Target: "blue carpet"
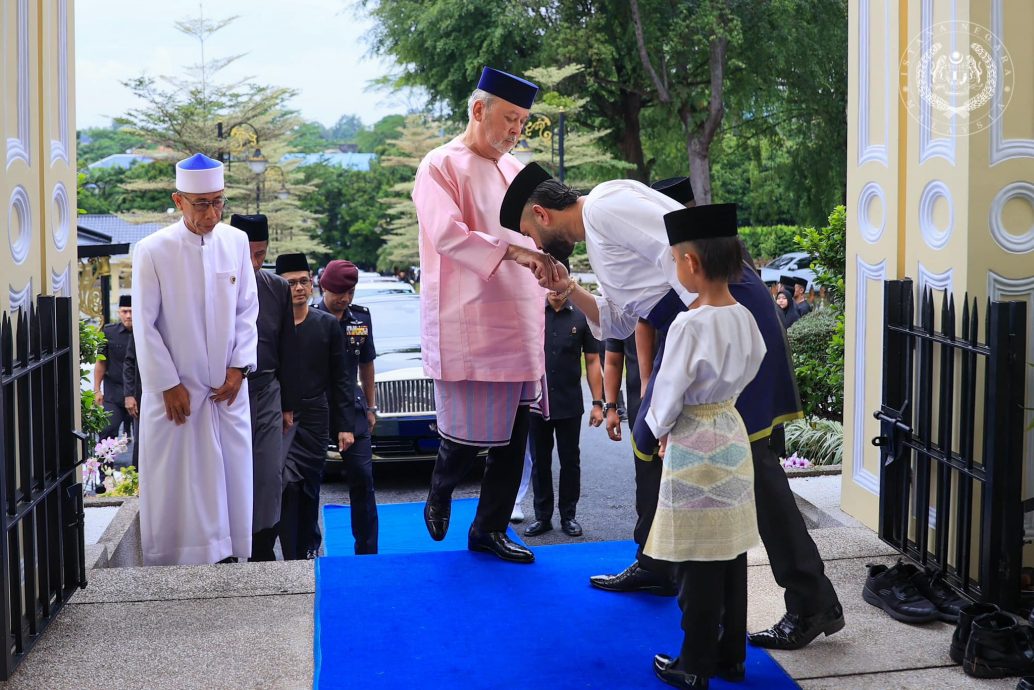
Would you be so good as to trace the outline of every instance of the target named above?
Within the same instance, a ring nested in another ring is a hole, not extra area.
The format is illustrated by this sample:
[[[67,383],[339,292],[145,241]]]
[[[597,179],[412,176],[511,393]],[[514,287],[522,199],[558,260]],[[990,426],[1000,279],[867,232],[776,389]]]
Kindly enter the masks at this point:
[[[379,554],[394,554],[466,550],[468,530],[474,518],[478,499],[474,498],[453,499],[450,527],[445,539],[436,543],[428,534],[423,519],[423,502],[389,504],[378,505],[379,535]],[[354,556],[354,539],[351,533],[350,506],[326,505],[323,510],[324,528],[324,551],[326,556]],[[515,541],[523,543],[511,528],[507,534]]]
[[[652,673],[652,657],[657,652],[677,653],[681,640],[677,601],[645,594],[619,595],[590,588],[587,577],[625,564],[635,547],[631,542],[600,542],[547,546],[535,549],[537,560],[533,565],[506,564],[489,555],[464,551],[379,556],[371,558],[321,558],[316,562],[315,645],[314,686],[319,689],[450,688],[477,690],[600,688],[608,690],[660,690],[665,687]],[[795,684],[766,652],[748,647],[746,683],[732,685],[713,679],[711,688],[732,690],[797,688]]]

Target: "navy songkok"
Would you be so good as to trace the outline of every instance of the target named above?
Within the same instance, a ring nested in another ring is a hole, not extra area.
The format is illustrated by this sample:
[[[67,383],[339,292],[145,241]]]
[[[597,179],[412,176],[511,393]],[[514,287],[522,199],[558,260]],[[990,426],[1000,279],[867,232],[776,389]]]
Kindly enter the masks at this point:
[[[526,109],[530,109],[533,103],[539,87],[531,82],[507,73],[485,66],[483,70],[477,88]]]
[[[248,236],[249,242],[261,242],[268,241],[268,224],[267,217],[262,214],[250,215],[232,214],[230,221],[230,225],[245,232]]]
[[[275,268],[276,273],[279,275],[290,272],[304,271],[308,272],[310,268],[304,253],[290,253],[288,254],[282,254],[277,257]]]

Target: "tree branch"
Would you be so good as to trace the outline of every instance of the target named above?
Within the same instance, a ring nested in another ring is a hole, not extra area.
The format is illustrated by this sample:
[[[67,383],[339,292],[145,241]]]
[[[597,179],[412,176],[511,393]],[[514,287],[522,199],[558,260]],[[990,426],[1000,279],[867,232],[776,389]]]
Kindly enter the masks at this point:
[[[650,60],[645,43],[644,33],[637,0],[629,0],[638,48],[638,51],[644,68],[650,76],[657,90],[659,100],[663,103],[667,104],[671,102],[671,96],[666,86],[655,70]]]
[[[717,37],[711,40],[710,49],[710,66],[711,96],[708,108],[708,115],[703,124],[700,139],[708,146],[717,132],[725,113],[723,97],[724,87],[724,71],[728,41],[727,37]]]

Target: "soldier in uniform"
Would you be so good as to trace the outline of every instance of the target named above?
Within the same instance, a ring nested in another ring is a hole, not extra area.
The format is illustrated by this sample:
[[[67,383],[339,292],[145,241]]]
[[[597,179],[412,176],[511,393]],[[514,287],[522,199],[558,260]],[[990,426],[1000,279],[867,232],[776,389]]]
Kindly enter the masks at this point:
[[[131,295],[122,295],[119,300],[118,313],[120,322],[103,325],[102,330],[107,340],[98,352],[106,357],[96,362],[94,372],[94,387],[95,399],[110,415],[109,425],[99,434],[102,439],[115,437],[123,426],[129,431],[132,424],[132,417],[126,407],[123,373],[125,357],[133,337]]]
[[[132,418],[133,438],[132,464],[134,468],[139,468],[139,405],[142,393],[142,386],[137,361],[135,339],[131,337],[129,343],[123,365],[123,375],[125,398],[125,407]]]
[[[295,346],[295,329],[290,287],[284,279],[270,272],[261,270],[268,248],[268,221],[265,215],[243,215],[233,214],[230,224],[248,234],[252,267],[255,271],[259,308],[257,320],[258,342],[256,370],[248,374],[251,417],[254,484],[252,561],[275,561],[274,546],[277,538],[283,488],[283,436],[293,423],[294,397],[292,393],[294,380],[293,367],[299,355]]]
[[[356,388],[355,443],[341,454],[350,491],[351,520],[356,554],[376,554],[378,549],[378,518],[373,473],[371,433],[376,424],[376,395],[374,361],[376,357],[370,311],[366,308],[352,303],[355,285],[358,279],[358,268],[348,260],[334,260],[329,263],[321,274],[322,301],[313,308],[332,314],[339,321],[344,337],[347,376],[354,387],[357,381],[362,385]]]

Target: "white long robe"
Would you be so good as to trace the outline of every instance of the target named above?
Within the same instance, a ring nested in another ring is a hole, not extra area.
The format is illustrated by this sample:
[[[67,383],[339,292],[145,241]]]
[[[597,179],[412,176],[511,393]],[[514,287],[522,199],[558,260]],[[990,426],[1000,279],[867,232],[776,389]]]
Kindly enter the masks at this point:
[[[224,384],[227,367],[256,366],[258,298],[246,234],[222,222],[204,237],[189,232],[182,220],[138,242],[133,253],[134,335],[143,392],[140,404],[140,514],[144,562],[149,565],[214,563],[232,555],[243,559],[251,556],[253,481],[249,399],[246,380],[232,406],[211,401],[212,390]],[[190,415],[180,427],[166,418],[162,392],[182,383],[190,395]]]

